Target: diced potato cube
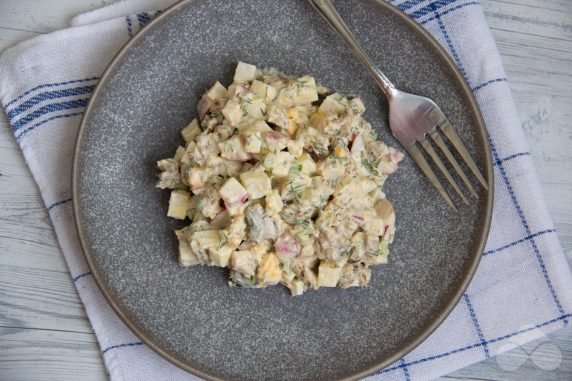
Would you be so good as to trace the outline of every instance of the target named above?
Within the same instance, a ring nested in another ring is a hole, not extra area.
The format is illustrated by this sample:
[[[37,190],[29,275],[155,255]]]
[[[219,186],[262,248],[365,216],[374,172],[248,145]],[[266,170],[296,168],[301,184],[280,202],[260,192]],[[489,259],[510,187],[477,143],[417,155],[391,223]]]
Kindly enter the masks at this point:
[[[282,277],[282,272],[280,268],[280,263],[278,258],[275,253],[270,253],[263,256],[257,270],[257,278],[260,283],[264,285],[274,285],[279,283]]]
[[[389,200],[385,198],[386,199],[379,200],[375,205],[375,209],[379,217],[384,221],[386,226],[391,226],[395,225],[395,215],[394,211],[393,206]]]
[[[245,135],[245,151],[249,153],[260,153],[262,144],[262,139],[261,134],[260,132],[256,132],[248,135]]]
[[[226,104],[222,111],[223,116],[227,119],[231,126],[237,127],[243,117],[243,112],[242,112],[240,104],[230,99]]]
[[[285,112],[289,120],[289,123],[286,129],[290,136],[294,137],[300,125],[304,125],[308,123],[308,117],[306,107],[298,106],[300,107],[296,107],[290,108]]]
[[[367,219],[364,225],[364,230],[369,234],[378,235],[376,236],[381,236],[383,235],[385,231],[385,227],[384,222],[381,218],[370,218],[368,219]]]
[[[190,186],[193,193],[198,194],[203,191],[205,186],[206,186],[206,182],[209,176],[209,169],[202,167],[192,167],[188,172],[188,178],[187,180]]]
[[[278,214],[282,209],[283,207],[283,202],[278,191],[278,190],[275,189],[268,193],[265,200],[266,202],[266,209],[269,214],[272,215]]]
[[[289,140],[288,143],[288,152],[294,156],[298,158],[303,154],[304,142],[301,140]]]
[[[288,117],[286,113],[285,108],[279,105],[272,104],[268,107],[267,114],[267,119],[269,123],[272,123],[281,128],[287,129],[291,122]]]
[[[291,282],[289,286],[290,291],[292,296],[298,296],[303,294],[304,290],[304,282],[296,279]]]
[[[195,141],[189,141],[187,144],[184,155],[182,156],[180,160],[181,164],[184,164],[190,166],[192,161],[191,155],[194,150],[195,150],[197,145],[196,145]]]
[[[273,101],[276,96],[277,96],[277,92],[276,88],[263,82],[256,80],[254,80],[251,86],[251,89],[254,93],[258,97],[262,99],[267,103]]]
[[[246,83],[255,79],[256,70],[256,66],[239,61],[236,68],[233,81],[236,83]]]
[[[263,99],[257,97],[252,93],[248,93],[243,95],[241,99],[241,109],[244,116],[249,116],[255,119],[264,119],[266,112],[267,107]]]
[[[350,255],[350,259],[353,261],[357,261],[361,260],[364,256],[365,254],[365,250],[364,243],[365,237],[363,232],[358,232],[353,235],[351,240],[352,244],[351,254]]]
[[[173,160],[180,161],[183,156],[185,153],[185,148],[181,146],[179,146],[176,151],[174,158],[175,159]]]
[[[296,82],[289,85],[280,91],[278,98],[279,103],[286,107],[291,107],[310,103],[318,100],[318,95],[314,77],[304,76],[297,79]]]
[[[325,114],[319,111],[317,111],[310,116],[309,125],[312,128],[318,131],[323,132],[329,127],[333,125],[332,118],[331,114]]]
[[[251,253],[257,264],[259,264],[262,259],[263,256],[267,254],[270,250],[271,248],[271,244],[267,241],[261,241],[249,249]]]
[[[276,161],[276,154],[272,153],[268,153],[263,157],[263,161],[261,163],[265,169],[265,170],[270,171],[271,171]]]
[[[343,114],[346,110],[347,99],[338,93],[334,93],[326,97],[320,106],[319,111],[323,114],[332,114],[339,115]]]
[[[187,143],[195,139],[201,132],[201,130],[197,120],[195,117],[181,132],[181,133],[184,139]]]
[[[230,268],[235,271],[239,272],[247,276],[251,276],[255,275],[256,267],[256,262],[248,249],[243,251],[234,251],[231,255],[230,264]]]
[[[209,256],[212,265],[220,267],[227,267],[230,261],[231,255],[233,251],[228,245],[225,245],[220,248],[213,248],[209,249]]]
[[[299,127],[298,126],[294,121],[290,121],[288,124],[287,128],[286,126],[286,130],[291,138],[295,137],[296,133],[297,132]]]
[[[375,256],[379,254],[379,249],[380,239],[378,235],[368,234],[365,237],[365,251],[367,255],[371,255]]]
[[[348,102],[348,106],[352,111],[355,114],[360,114],[364,112],[365,111],[365,107],[361,99],[359,98],[353,98]]]
[[[172,190],[170,197],[169,206],[167,216],[173,218],[182,220],[186,218],[186,214],[188,203],[190,197],[190,193],[186,191],[180,190]]]
[[[257,121],[253,126],[256,132],[267,132],[272,131],[272,128],[264,121]]]
[[[341,273],[341,267],[338,267],[325,261],[322,261],[319,266],[318,277],[318,286],[323,287],[336,287],[340,277]]]
[[[306,107],[299,106],[297,107],[293,107],[286,110],[286,114],[289,120],[289,123],[286,129],[290,136],[294,137],[300,125],[304,125],[307,124],[308,120],[307,110]]]
[[[309,176],[313,176],[316,172],[317,170],[317,166],[313,159],[312,158],[308,153],[304,153],[297,159],[297,163],[301,165],[302,167],[301,172]]]
[[[258,132],[262,133],[265,132],[269,132],[273,131],[271,127],[264,121],[260,120],[255,122],[255,123],[251,125],[241,126],[239,129],[239,133],[245,135],[254,133]]]
[[[235,177],[231,177],[224,183],[219,192],[221,197],[224,201],[227,208],[231,211],[236,208],[245,203],[248,198],[248,194],[246,190],[239,181]]]
[[[290,201],[295,200],[302,201],[302,199],[305,199],[304,203],[308,203],[309,199],[303,196],[307,193],[310,198],[312,198],[311,191],[307,192],[306,193],[306,189],[312,184],[312,179],[309,177],[301,173],[296,173],[293,171],[287,178],[281,181],[279,185],[282,199],[285,201]],[[317,191],[315,197],[320,198]]]
[[[263,170],[251,170],[240,175],[241,182],[246,189],[247,190],[249,199],[252,200],[260,198],[265,197],[267,193],[271,191],[271,181],[270,179]]]
[[[266,99],[267,89],[269,86],[265,83],[261,81],[255,79],[252,83],[250,88],[255,95],[260,98],[265,99]]]
[[[192,251],[187,240],[185,235],[183,231],[179,230],[175,231],[179,244],[179,258],[178,256],[179,266],[186,267],[199,264],[199,262],[197,258]]]
[[[209,249],[216,248],[220,245],[220,232],[217,230],[200,230],[192,233],[190,239],[190,247],[193,253],[197,258],[200,264],[208,264],[210,260],[208,253]]]
[[[275,131],[271,131],[273,132],[268,132],[263,134],[263,138],[267,148],[271,152],[277,152],[282,150],[287,147],[289,139],[284,135]]]
[[[237,94],[237,87],[243,87],[234,83],[228,86],[227,95],[228,98],[232,98],[236,96]]]
[[[276,152],[271,169],[273,176],[278,177],[286,177],[289,173],[290,168],[295,158],[289,153],[284,151]]]
[[[340,160],[326,160],[320,161],[317,165],[318,171],[320,175],[327,179],[334,179],[342,177],[346,173],[345,167]]]
[[[226,239],[228,240],[228,245],[235,248],[239,246],[243,240],[247,239],[247,226],[244,214],[240,213],[232,219],[231,223],[224,231],[226,235]]]
[[[372,181],[366,180],[354,179],[351,177],[347,176],[342,179],[342,183],[338,184],[337,193],[337,197],[339,200],[348,199],[348,200],[357,195],[362,195],[364,196],[368,193],[377,188],[377,185]]]
[[[318,96],[315,79],[309,76],[304,76],[297,79],[297,83],[295,85],[298,91],[296,95],[296,105],[314,102],[318,100]]]
[[[214,102],[218,99],[227,97],[227,90],[221,83],[217,81],[205,94],[208,99]]]
[[[221,157],[229,160],[238,161],[246,161],[251,159],[252,155],[246,151],[244,137],[239,135],[234,135],[228,140],[224,142],[219,143],[218,146],[221,152]]]
[[[200,231],[197,231],[191,234],[191,240],[196,240],[202,249],[209,249],[218,247],[220,243],[221,239],[221,235],[220,231],[216,230],[204,230]]]

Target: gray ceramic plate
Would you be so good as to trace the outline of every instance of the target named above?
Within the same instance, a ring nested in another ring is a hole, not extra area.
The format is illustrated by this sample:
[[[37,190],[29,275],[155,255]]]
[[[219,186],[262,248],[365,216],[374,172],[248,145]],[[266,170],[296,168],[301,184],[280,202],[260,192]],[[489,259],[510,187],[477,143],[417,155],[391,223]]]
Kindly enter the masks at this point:
[[[256,0],[240,1],[208,0],[183,2],[167,11],[128,44],[104,75],[86,113],[77,143],[74,172],[74,203],[77,223],[85,254],[99,287],[121,318],[150,347],[180,367],[207,379],[252,380],[327,380],[362,377],[392,363],[419,344],[440,323],[457,302],[475,270],[488,232],[493,194],[480,190],[480,198],[455,215],[408,158],[397,173],[387,182],[386,191],[396,208],[398,230],[389,265],[374,269],[370,287],[362,289],[321,289],[293,299],[283,287],[255,290],[228,288],[224,270],[206,267],[181,269],[176,262],[177,247],[172,221],[165,216],[169,194],[154,187],[156,160],[170,156],[181,141],[179,131],[195,114],[195,105],[202,92],[218,79],[229,84],[237,60],[278,68],[286,73],[314,75],[320,83],[337,90],[361,96],[368,110],[365,117],[374,124],[382,139],[397,147],[388,129],[386,103],[380,91],[334,33],[305,0],[274,1]],[[450,60],[430,37],[405,16],[381,0],[337,1],[336,5],[365,47],[399,88],[433,98],[443,108],[492,185],[492,167],[483,123],[470,91]]]

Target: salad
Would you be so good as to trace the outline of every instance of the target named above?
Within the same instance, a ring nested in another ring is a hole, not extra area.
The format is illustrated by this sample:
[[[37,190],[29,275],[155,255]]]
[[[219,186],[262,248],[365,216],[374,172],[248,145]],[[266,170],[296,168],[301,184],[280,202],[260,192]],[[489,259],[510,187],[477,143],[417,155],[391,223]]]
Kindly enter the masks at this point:
[[[217,82],[203,95],[197,106],[198,117],[182,130],[184,145],[177,148],[174,157],[157,162],[160,173],[157,187],[170,190],[168,217],[191,222],[188,226],[175,232],[179,243],[179,262],[181,266],[207,265],[230,268],[230,286],[257,288],[283,284],[296,296],[311,288],[330,287],[344,288],[367,285],[371,277],[371,266],[387,263],[390,245],[395,235],[395,212],[382,187],[388,176],[396,171],[404,154],[377,139],[371,125],[362,117],[365,108],[361,100],[320,87],[311,76],[296,77],[285,75],[272,68],[261,70],[250,64],[238,62],[232,85],[226,87]]]

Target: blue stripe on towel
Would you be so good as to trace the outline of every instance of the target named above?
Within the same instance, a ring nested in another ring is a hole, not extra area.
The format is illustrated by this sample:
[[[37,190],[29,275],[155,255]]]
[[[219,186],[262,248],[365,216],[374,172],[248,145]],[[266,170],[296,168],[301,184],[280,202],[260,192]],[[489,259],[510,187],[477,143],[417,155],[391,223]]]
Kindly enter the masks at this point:
[[[501,159],[494,161],[493,165],[496,166],[497,166],[503,163],[504,162],[520,157],[526,156],[530,156],[530,152],[518,152],[520,153],[516,153],[502,159]]]
[[[63,82],[51,83],[42,84],[35,87],[25,92],[18,96],[14,99],[7,103],[5,106],[6,111],[8,111],[8,108],[14,103],[28,95],[33,92],[39,89],[65,85],[92,81],[99,80],[99,77],[89,77],[89,78],[73,80]]]
[[[490,80],[481,84],[477,86],[472,89],[473,93],[491,84],[496,83],[503,82],[507,82],[507,78],[503,77],[502,78],[498,78]]]
[[[128,36],[131,37],[133,36],[132,23],[129,15],[126,16],[127,28]]]
[[[137,18],[139,23],[140,28],[144,27],[150,20],[150,19],[149,15],[145,12],[137,14]]]
[[[405,11],[421,3],[427,1],[425,0],[408,0],[396,6],[400,9],[400,10]]]
[[[435,13],[435,17],[439,17],[436,11],[441,8],[454,3],[459,0],[441,0],[439,1],[434,1],[424,7],[410,13],[408,14],[415,19],[418,19],[430,13]]]
[[[79,112],[78,112],[67,114],[53,116],[36,124],[29,127],[28,128],[17,135],[16,134],[16,139],[19,143],[24,135],[25,136],[28,132],[29,132],[40,126],[49,122],[53,120],[58,119],[72,117],[76,116],[83,115],[83,111]]]
[[[470,301],[469,296],[465,293],[464,295],[463,293],[463,298],[466,304],[473,324],[476,330],[478,336],[483,346],[484,353],[486,358],[489,358],[490,356],[489,350],[485,339],[481,329],[479,323],[472,305]]]
[[[141,342],[136,342],[132,343],[129,343],[114,345],[106,348],[102,350],[102,354],[104,354],[111,350],[117,349],[120,348],[130,347],[143,345],[143,343]]]
[[[48,206],[47,209],[49,211],[55,207],[65,204],[71,201],[72,200],[71,198],[67,198],[67,199],[62,200],[54,203]]]
[[[406,362],[405,364],[405,360],[403,358],[400,360],[400,364],[399,366],[403,371],[405,378],[406,381],[410,381],[411,380],[408,368]]]
[[[80,274],[73,278],[72,279],[73,282],[75,282],[82,278],[84,278],[84,277],[92,275],[92,273],[90,272],[87,272]]]
[[[454,60],[466,81],[468,84],[469,82],[468,77],[454,46],[444,24],[440,18],[439,14],[436,12],[439,4],[445,5],[447,5],[443,3],[450,3],[455,1],[445,1],[431,2],[427,8],[431,8],[431,10],[435,15],[438,25],[446,42],[450,52]],[[413,16],[417,18],[422,16]]]
[[[528,235],[520,240],[514,241],[510,243],[496,249],[490,250],[483,253],[483,256],[485,256],[505,250],[511,247],[527,241],[537,237],[540,236],[551,233],[556,233],[556,229],[548,229],[532,234]]]
[[[36,105],[41,102],[50,99],[54,99],[72,96],[87,94],[91,94],[95,89],[95,85],[91,85],[87,86],[84,86],[66,89],[50,91],[39,94],[33,97],[11,110],[7,114],[11,120],[25,111]]]
[[[455,354],[463,352],[483,346],[482,342],[473,344],[436,355],[434,355],[409,362],[397,365],[383,369],[377,374],[390,372],[404,367],[405,366],[411,366],[443,358]],[[486,345],[493,344],[500,341],[505,340],[518,335],[532,331],[563,320],[565,321],[572,316],[572,314],[565,314],[558,317],[535,325],[535,326],[517,331],[489,340],[485,340]]]
[[[522,224],[525,229],[526,233],[530,238],[528,240],[530,243],[550,293],[561,315],[564,311],[552,283],[545,266],[543,258],[534,239],[536,237],[531,232],[523,211],[518,201],[506,172],[502,163],[499,159],[494,143],[490,139],[490,144],[493,160],[501,163],[498,165],[499,171],[508,191],[514,206],[520,219]],[[564,323],[567,323],[566,319]]]
[[[86,107],[89,101],[89,97],[84,99],[72,100],[58,103],[50,104],[43,107],[31,113],[20,119],[12,124],[12,128],[15,133],[21,128],[30,122],[47,114],[57,111],[67,110],[77,108],[82,108]]]
[[[436,12],[434,16],[431,17],[420,22],[418,24],[423,25],[438,18],[460,9],[470,6],[480,5],[480,3],[478,2],[470,2],[468,3],[464,3],[448,9],[446,11],[440,12]]]

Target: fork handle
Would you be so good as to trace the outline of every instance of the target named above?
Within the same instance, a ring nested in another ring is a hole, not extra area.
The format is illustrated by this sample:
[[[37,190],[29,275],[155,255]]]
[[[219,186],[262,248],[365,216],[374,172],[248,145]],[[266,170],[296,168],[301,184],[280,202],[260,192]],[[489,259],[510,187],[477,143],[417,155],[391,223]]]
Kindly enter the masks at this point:
[[[394,85],[389,80],[376,66],[360,45],[355,37],[343,20],[335,8],[330,0],[309,0],[314,7],[330,25],[343,39],[350,48],[356,57],[365,67],[388,98],[392,97],[395,89]]]

